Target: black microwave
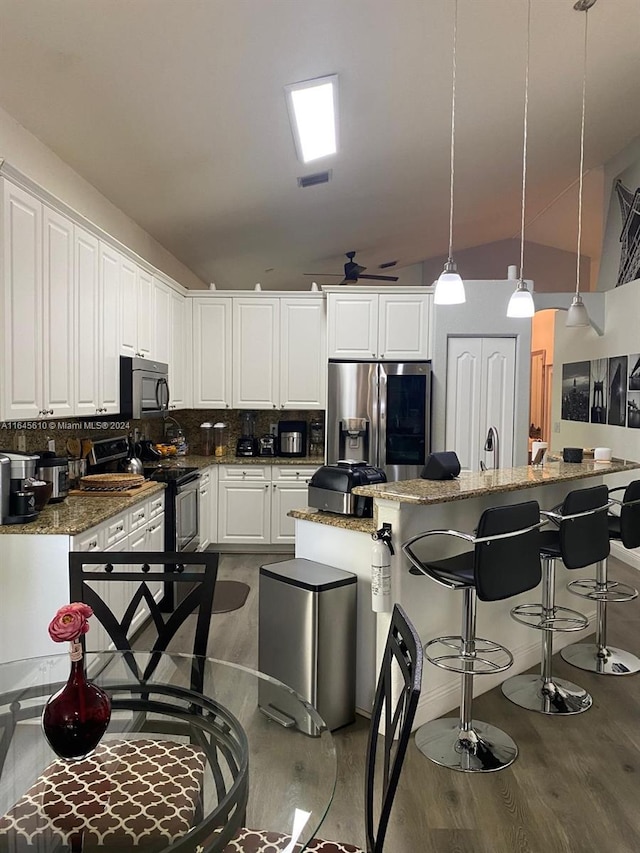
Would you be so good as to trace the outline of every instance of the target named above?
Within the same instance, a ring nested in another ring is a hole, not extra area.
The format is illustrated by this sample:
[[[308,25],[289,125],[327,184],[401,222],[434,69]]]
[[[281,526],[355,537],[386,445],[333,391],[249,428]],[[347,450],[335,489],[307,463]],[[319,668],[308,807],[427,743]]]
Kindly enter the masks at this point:
[[[170,394],[168,380],[168,364],[153,361],[140,357],[132,357],[120,356],[120,412],[123,417],[138,419],[161,416],[168,412],[170,400]]]

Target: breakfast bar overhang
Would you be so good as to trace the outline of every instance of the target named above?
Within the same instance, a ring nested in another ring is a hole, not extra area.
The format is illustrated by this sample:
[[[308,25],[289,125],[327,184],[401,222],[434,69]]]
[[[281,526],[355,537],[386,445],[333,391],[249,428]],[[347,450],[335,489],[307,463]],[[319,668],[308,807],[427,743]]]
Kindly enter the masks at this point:
[[[374,498],[374,519],[362,519],[311,510],[292,511],[296,521],[295,556],[318,561],[355,573],[358,578],[358,609],[356,707],[366,714],[371,706],[376,674],[389,623],[389,612],[373,613],[371,606],[371,534],[385,523],[391,525],[394,554],[391,558],[391,603],[400,602],[415,625],[424,644],[433,637],[460,632],[460,603],[457,595],[424,577],[411,575],[400,545],[411,537],[426,530],[456,529],[473,532],[484,509],[535,499],[543,510],[559,505],[570,491],[608,482],[609,476],[640,468],[637,462],[616,459],[608,463],[585,461],[578,464],[552,460],[541,467],[525,466],[474,473],[464,471],[457,479],[436,481],[419,479],[357,487],[355,493]],[[510,617],[510,610],[532,594],[485,605],[480,601],[477,613],[477,637],[488,637],[508,647],[515,658],[510,674],[520,673],[540,662],[540,638]],[[459,701],[459,681],[454,675],[435,667],[428,667],[415,723],[416,727],[455,708]],[[556,602],[561,606],[572,606],[566,588],[567,572],[562,567],[558,573]],[[475,689],[478,694],[497,686],[505,676],[497,674],[475,679]],[[430,540],[439,550],[428,551],[436,559],[453,553],[450,540],[434,536]],[[593,633],[592,626],[583,632],[557,636],[555,650]],[[592,574],[592,568],[571,571],[571,580]],[[592,620],[596,608],[585,600],[582,612]]]

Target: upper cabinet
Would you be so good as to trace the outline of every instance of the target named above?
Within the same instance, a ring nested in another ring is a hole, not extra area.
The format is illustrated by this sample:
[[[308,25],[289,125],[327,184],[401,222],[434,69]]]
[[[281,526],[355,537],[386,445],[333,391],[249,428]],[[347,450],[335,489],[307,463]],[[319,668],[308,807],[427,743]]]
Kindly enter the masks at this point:
[[[192,307],[192,301],[187,299],[179,293],[171,289],[169,296],[169,329],[170,341],[169,372],[170,408],[175,409],[191,408],[192,403],[192,319],[191,315]]]
[[[230,408],[232,403],[231,388],[231,367],[232,301],[230,297],[219,297],[209,298],[197,297],[192,299],[193,326],[193,408]]]
[[[431,358],[430,333],[432,294],[428,292],[395,292],[391,293],[367,292],[358,287],[357,291],[334,293],[329,291],[327,299],[328,325],[328,357],[340,359],[422,360]]]
[[[170,320],[171,305],[170,300],[171,288],[154,275],[152,289],[152,311],[153,329],[150,338],[153,342],[152,359],[170,365],[171,357],[171,343]]]
[[[280,406],[286,409],[321,409],[325,408],[327,367],[326,352],[326,328],[325,301],[322,295],[317,296],[283,297],[280,301],[280,325],[281,329],[280,352]]]
[[[279,388],[280,300],[276,298],[250,297],[233,298],[233,408],[263,409],[276,407],[280,403]]]

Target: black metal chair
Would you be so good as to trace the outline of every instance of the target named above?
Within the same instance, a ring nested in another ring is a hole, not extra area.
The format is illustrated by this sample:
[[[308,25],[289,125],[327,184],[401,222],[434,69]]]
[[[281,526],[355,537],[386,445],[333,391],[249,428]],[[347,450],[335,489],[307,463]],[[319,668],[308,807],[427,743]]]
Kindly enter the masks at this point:
[[[586,690],[570,681],[554,677],[552,672],[553,636],[555,632],[570,632],[583,630],[589,625],[588,618],[581,613],[555,604],[555,578],[556,560],[561,559],[567,569],[579,569],[606,559],[609,552],[609,539],[607,513],[610,504],[606,485],[576,490],[569,493],[559,508],[540,513],[558,525],[557,529],[542,532],[540,545],[543,573],[543,597],[541,603],[519,605],[511,611],[512,619],[542,632],[542,658],[540,675],[524,674],[507,679],[502,686],[503,693],[509,700],[526,709],[554,715],[569,715],[586,711],[592,705],[592,698]]]
[[[600,674],[615,675],[627,675],[640,671],[640,659],[629,651],[607,646],[607,604],[611,602],[628,602],[638,597],[638,590],[626,584],[608,579],[607,558],[597,562],[595,578],[577,580],[568,584],[568,589],[574,594],[595,601],[597,609],[595,643],[579,643],[570,645],[561,650],[562,658],[576,667]],[[609,540],[620,540],[626,549],[640,548],[640,480],[635,480],[626,487],[620,487],[609,490],[609,500],[619,508],[619,514],[608,514]],[[611,498],[612,493],[624,492],[622,500]]]
[[[191,683],[192,689],[200,691],[202,687],[202,662],[206,655],[217,573],[218,554],[214,552],[188,553],[156,552],[74,552],[69,555],[70,600],[83,602],[92,607],[94,614],[103,626],[117,650],[125,653],[131,650],[131,634],[134,617],[143,603],[148,607],[151,621],[156,630],[156,637],[149,651],[149,659],[142,672],[134,655],[128,655],[126,659],[135,675],[142,681],[152,676],[161,658],[161,653],[167,650],[172,640],[187,618],[193,614],[197,615],[192,651],[193,656]],[[100,593],[100,588],[105,584],[119,583],[132,585],[139,582],[122,615],[117,615]],[[171,612],[163,612],[149,585],[157,582],[176,584],[190,589]],[[202,567],[201,571],[185,571],[185,567]]]
[[[366,759],[365,816],[366,853],[382,853],[390,816],[402,766],[408,745],[421,689],[423,656],[421,642],[413,626],[400,606],[396,604],[393,610],[378,681],[370,724]],[[224,848],[224,853],[254,853],[259,850],[299,849],[287,846],[287,836],[261,830],[244,829]],[[361,849],[349,844],[313,839],[304,849],[316,853],[362,853]],[[374,794],[379,797],[381,789],[380,810],[375,809]],[[380,769],[382,775],[380,787],[375,784]],[[383,741],[382,755],[378,755],[378,743]],[[379,727],[384,719],[384,734],[380,736]],[[399,684],[399,693],[396,687],[396,676]]]
[[[509,766],[517,758],[518,748],[509,735],[492,725],[472,719],[473,680],[475,675],[500,673],[513,664],[513,655],[502,645],[476,636],[476,598],[486,602],[506,599],[535,588],[541,581],[539,546],[540,528],[547,522],[541,521],[538,502],[530,501],[509,506],[490,508],[483,512],[475,535],[453,530],[434,530],[419,534],[403,544],[402,549],[413,565],[410,573],[425,575],[444,587],[463,591],[462,635],[433,638],[425,646],[425,656],[436,666],[461,674],[461,696],[459,717],[434,720],[423,725],[416,734],[416,744],[426,757],[438,764],[457,770],[471,772],[489,772]],[[416,543],[431,536],[448,536],[464,540],[473,546],[473,550],[439,560],[422,560],[412,551]],[[441,650],[428,651],[439,643]]]

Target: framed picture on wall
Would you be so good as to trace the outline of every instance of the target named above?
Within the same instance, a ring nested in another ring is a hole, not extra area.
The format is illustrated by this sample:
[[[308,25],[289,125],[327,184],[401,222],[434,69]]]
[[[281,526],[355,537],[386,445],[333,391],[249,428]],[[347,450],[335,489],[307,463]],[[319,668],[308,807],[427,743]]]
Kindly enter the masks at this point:
[[[590,423],[607,424],[607,405],[609,389],[608,384],[608,358],[591,360],[590,406]]]
[[[629,391],[640,391],[640,354],[636,353],[629,356],[629,368],[628,387]]]
[[[589,422],[590,376],[590,361],[562,364],[562,407],[561,416],[563,420]]]
[[[609,425],[626,426],[627,393],[627,378],[628,356],[618,356],[609,359],[609,405],[607,422]]]

